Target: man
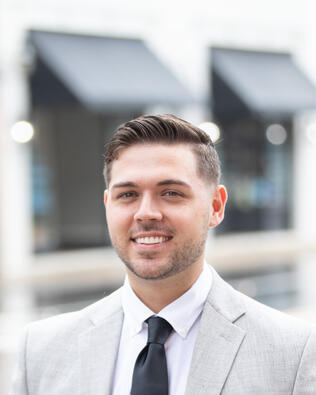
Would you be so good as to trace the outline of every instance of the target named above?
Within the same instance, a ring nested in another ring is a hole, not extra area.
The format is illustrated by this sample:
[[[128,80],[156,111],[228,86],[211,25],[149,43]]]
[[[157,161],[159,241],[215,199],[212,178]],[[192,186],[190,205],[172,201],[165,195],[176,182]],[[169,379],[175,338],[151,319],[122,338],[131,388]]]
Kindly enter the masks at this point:
[[[67,314],[30,324],[26,330],[22,340],[18,367],[13,386],[13,395],[108,395],[146,395],[193,395],[206,394],[245,395],[316,394],[316,333],[313,327],[258,303],[232,289],[204,262],[205,244],[209,227],[215,227],[222,221],[227,195],[225,188],[219,184],[220,171],[219,160],[210,138],[198,128],[172,115],[140,117],[119,127],[109,143],[106,154],[105,175],[107,186],[104,197],[108,225],[113,246],[126,266],[127,276],[123,287],[104,299],[78,312]]]

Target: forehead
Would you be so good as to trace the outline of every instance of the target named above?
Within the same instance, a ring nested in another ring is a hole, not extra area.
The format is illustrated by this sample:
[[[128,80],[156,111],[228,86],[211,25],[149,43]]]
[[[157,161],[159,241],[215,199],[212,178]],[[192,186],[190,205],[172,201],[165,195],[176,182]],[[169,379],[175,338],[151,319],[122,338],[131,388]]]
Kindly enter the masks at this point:
[[[118,159],[113,162],[111,174],[111,183],[122,182],[129,180],[139,179],[141,180],[154,179],[158,181],[160,178],[164,178],[172,176],[182,177],[186,182],[193,178],[198,179],[196,158],[191,145],[187,144],[165,144],[155,143],[153,144],[137,144],[122,150],[119,155]]]

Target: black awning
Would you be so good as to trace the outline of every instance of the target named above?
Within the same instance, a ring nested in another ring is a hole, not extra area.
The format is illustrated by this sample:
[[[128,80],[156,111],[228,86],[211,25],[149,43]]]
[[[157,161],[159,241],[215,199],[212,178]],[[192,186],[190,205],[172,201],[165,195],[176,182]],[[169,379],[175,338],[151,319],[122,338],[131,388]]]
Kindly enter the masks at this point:
[[[66,93],[54,95],[55,98],[68,98],[73,97],[90,109],[101,111],[118,107],[137,108],[152,105],[180,105],[192,103],[193,99],[190,93],[176,78],[169,69],[160,62],[141,40],[100,37],[37,31],[30,31],[29,43],[34,47],[40,70],[37,77],[35,68],[36,92],[37,96],[43,94],[44,103],[49,93],[46,86],[39,86],[45,84],[45,73],[52,72],[51,76],[47,78],[51,85],[58,85],[57,80],[65,87]]]
[[[240,109],[244,106],[253,112],[263,116],[290,116],[300,110],[316,108],[316,89],[300,69],[295,65],[292,58],[289,54],[225,49],[212,48],[212,61],[214,77],[220,80],[215,86],[222,86],[226,91],[236,95],[240,101]],[[219,91],[220,112],[225,113],[225,99]],[[232,100],[228,100],[227,106],[235,109],[239,107],[236,101]],[[216,106],[216,96],[214,92],[214,105]]]

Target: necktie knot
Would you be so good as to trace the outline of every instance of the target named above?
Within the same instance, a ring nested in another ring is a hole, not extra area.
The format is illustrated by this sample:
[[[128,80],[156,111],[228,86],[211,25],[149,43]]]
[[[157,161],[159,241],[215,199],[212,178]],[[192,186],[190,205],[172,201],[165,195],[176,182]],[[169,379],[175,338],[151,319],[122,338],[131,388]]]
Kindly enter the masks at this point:
[[[163,345],[166,341],[172,330],[172,326],[164,319],[160,317],[158,317],[152,316],[145,321],[148,323],[148,344],[153,343],[155,343]]]

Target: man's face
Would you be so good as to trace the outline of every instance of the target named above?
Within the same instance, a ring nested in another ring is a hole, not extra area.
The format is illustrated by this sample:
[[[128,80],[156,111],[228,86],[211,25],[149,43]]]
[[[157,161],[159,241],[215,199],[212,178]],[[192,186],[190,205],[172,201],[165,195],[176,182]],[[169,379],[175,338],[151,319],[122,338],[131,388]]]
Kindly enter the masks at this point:
[[[209,226],[215,226],[222,220],[226,198],[226,192],[224,187],[217,187],[209,185],[198,175],[196,159],[189,144],[175,144],[171,145],[157,144],[138,144],[122,150],[118,159],[113,162],[109,187],[105,194],[105,200],[107,219],[112,244],[129,271],[140,278],[150,280],[166,278],[181,272],[195,265],[203,265],[205,243]]]

